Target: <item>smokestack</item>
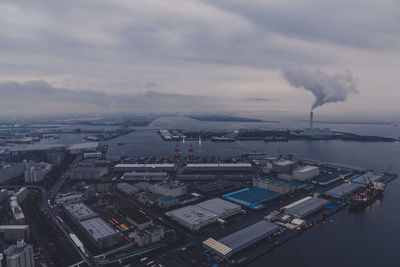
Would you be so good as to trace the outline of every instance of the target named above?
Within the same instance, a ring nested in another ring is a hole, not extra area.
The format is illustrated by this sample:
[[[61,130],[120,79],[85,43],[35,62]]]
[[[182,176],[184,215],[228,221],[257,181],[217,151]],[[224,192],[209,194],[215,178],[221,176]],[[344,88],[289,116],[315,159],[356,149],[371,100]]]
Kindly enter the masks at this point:
[[[309,121],[310,125],[310,129],[313,129],[313,112],[311,109],[310,114],[310,120]]]

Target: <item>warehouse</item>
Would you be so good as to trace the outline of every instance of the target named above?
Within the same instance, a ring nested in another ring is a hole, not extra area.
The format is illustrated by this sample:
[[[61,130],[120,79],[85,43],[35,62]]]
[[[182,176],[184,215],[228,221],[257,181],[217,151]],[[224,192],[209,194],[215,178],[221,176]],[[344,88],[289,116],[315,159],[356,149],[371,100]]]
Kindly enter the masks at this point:
[[[372,172],[368,172],[355,178],[350,180],[352,183],[356,183],[361,185],[364,186],[369,183],[372,182],[379,182],[382,180],[383,176],[382,174],[377,175]]]
[[[108,174],[108,170],[107,167],[77,167],[72,170],[70,174],[70,179],[85,180],[98,180],[103,176]]]
[[[127,172],[123,174],[123,179],[124,179],[128,181],[160,181],[169,176],[167,172]]]
[[[79,223],[81,227],[88,238],[98,249],[102,249],[118,244],[121,239],[121,235],[116,231],[102,219],[98,217],[90,218]]]
[[[166,212],[166,215],[180,224],[187,228],[191,230],[200,230],[200,228],[213,223],[218,220],[218,215],[199,206],[195,205],[196,206],[186,206],[172,211]]]
[[[219,218],[223,219],[232,216],[241,212],[242,212],[242,210],[240,206],[224,200],[219,198],[215,198],[200,203],[196,205],[198,206],[216,214]]]
[[[262,203],[275,198],[279,196],[279,193],[264,189],[258,188],[247,188],[240,190],[221,196],[224,198],[253,209],[259,209],[265,207],[260,203]]]
[[[297,218],[303,218],[319,210],[325,206],[329,204],[329,201],[320,198],[314,197],[306,197],[302,199],[284,207],[282,209],[285,213],[286,214],[291,215]]]
[[[237,171],[246,172],[253,171],[253,166],[249,163],[194,163],[192,164],[187,164],[185,168],[185,171],[190,172],[239,172]]]
[[[334,169],[330,171],[324,173],[318,176],[313,179],[313,183],[319,184],[322,185],[326,185],[341,179],[351,174],[352,172],[352,170],[343,168],[344,169],[339,168],[338,169]]]
[[[154,184],[154,186],[150,187],[149,190],[154,193],[164,196],[173,196],[175,197],[183,195],[187,193],[187,185],[177,180],[173,180],[171,181],[165,181],[158,183]]]
[[[87,152],[95,152],[98,150],[99,146],[99,142],[88,142],[86,143],[82,143],[71,145],[68,149],[71,154],[79,154]]]
[[[114,171],[129,172],[172,172],[176,170],[176,168],[175,164],[164,163],[162,164],[118,164],[114,166]]]
[[[287,175],[291,175],[293,170],[296,168],[297,164],[296,162],[284,159],[285,160],[279,160],[272,163],[272,170],[278,173],[287,174]]]
[[[294,180],[303,181],[301,182],[306,181],[318,176],[319,174],[319,168],[315,166],[312,166],[308,165],[295,170],[294,170],[293,174],[293,178]]]
[[[253,178],[253,187],[260,188],[279,193],[280,194],[286,194],[286,193],[294,191],[304,186],[304,184],[297,181],[290,181],[282,179],[270,178],[262,178],[256,177],[258,178]]]
[[[118,191],[122,194],[126,196],[130,196],[134,195],[142,190],[138,187],[134,185],[129,184],[124,182],[125,183],[118,183],[117,186],[117,191]]]
[[[98,249],[102,249],[117,244],[121,238],[120,234],[116,231],[102,219],[97,216],[99,215],[82,202],[64,205],[64,208],[67,214],[80,228],[88,238]]]
[[[209,238],[203,242],[203,246],[207,249],[211,250],[220,256],[226,258],[230,256],[267,237],[280,230],[279,226],[267,221],[263,220],[257,223],[256,223],[236,232],[218,240],[218,241],[212,238]]]
[[[343,184],[342,184],[329,190],[330,191],[325,192],[325,195],[328,196],[339,199],[343,199],[352,194],[356,191],[360,189],[362,187],[360,184],[356,184],[352,183],[352,184],[345,183]]]
[[[76,223],[78,223],[81,221],[92,218],[97,216],[97,213],[95,212],[85,204],[82,202],[78,202],[76,203],[68,204],[64,205],[64,208],[69,217]]]

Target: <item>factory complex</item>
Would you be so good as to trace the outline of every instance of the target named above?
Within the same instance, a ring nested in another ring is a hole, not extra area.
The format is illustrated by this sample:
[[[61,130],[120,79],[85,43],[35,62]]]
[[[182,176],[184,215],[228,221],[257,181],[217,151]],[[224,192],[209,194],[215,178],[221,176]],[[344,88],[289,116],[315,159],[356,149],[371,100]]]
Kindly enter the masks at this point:
[[[179,223],[187,228],[191,230],[199,230],[203,227],[213,223],[219,219],[223,219],[237,214],[243,212],[240,206],[224,200],[218,198],[214,198],[200,203],[196,205],[190,205],[174,210],[167,212],[166,215],[175,221]]]
[[[97,141],[73,145],[66,149],[72,161],[53,187],[46,185],[45,170],[50,170],[50,165],[31,162],[26,173],[20,173],[20,164],[14,168],[32,185],[0,190],[0,211],[5,211],[10,218],[11,225],[0,225],[0,239],[10,243],[20,239],[29,240],[32,235],[29,223],[31,219],[25,211],[27,194],[34,191],[42,206],[46,210],[44,219],[52,217],[51,226],[66,235],[65,242],[73,244],[83,260],[101,266],[115,266],[133,262],[134,266],[158,266],[172,259],[169,266],[239,266],[247,264],[319,223],[329,223],[328,217],[352,204],[355,199],[362,201],[360,196],[365,192],[375,193],[375,187],[387,182],[387,175],[365,170],[300,159],[290,155],[268,155],[264,153],[246,153],[235,158],[217,158],[209,156],[196,157],[192,155],[186,158],[176,153],[175,157],[149,157],[109,159],[98,153],[100,145]],[[182,139],[178,132],[160,131],[164,139]],[[13,167],[4,163],[1,169],[4,173]]]

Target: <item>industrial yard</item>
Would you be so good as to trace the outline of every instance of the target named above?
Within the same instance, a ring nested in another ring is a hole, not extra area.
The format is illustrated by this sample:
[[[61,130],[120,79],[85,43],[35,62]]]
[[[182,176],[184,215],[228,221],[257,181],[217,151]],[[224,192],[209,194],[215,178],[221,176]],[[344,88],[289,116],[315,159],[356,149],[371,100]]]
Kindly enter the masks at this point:
[[[68,260],[81,258],[77,265],[110,265],[115,264],[182,266],[192,265],[209,266],[228,266],[245,265],[294,238],[319,223],[326,223],[329,217],[352,204],[354,199],[367,192],[377,192],[397,176],[384,173],[380,174],[364,169],[321,162],[316,162],[295,158],[290,155],[269,155],[265,153],[246,153],[233,158],[184,157],[177,153],[172,157],[146,157],[111,160],[102,157],[99,142],[75,144],[64,151],[76,158],[58,183],[46,186],[50,193],[43,192],[42,210],[54,218],[53,229],[64,233],[63,239],[71,242],[76,251],[68,250],[72,256]],[[31,189],[20,188],[10,199],[11,211],[11,221],[17,224],[23,224],[24,212],[19,208],[20,195]],[[41,187],[37,185],[30,194],[36,198]],[[1,228],[6,234],[16,230],[14,226]],[[25,212],[30,222],[32,213]],[[55,246],[61,249],[62,245],[56,242]],[[366,196],[372,198],[375,194]]]

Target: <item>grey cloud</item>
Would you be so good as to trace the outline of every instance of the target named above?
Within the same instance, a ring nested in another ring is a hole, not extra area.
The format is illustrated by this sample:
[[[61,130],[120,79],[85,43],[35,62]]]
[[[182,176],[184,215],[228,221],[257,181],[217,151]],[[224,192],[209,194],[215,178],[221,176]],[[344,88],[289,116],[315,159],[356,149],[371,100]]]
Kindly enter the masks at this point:
[[[254,97],[246,99],[249,101],[256,102],[266,102],[275,101],[275,99],[266,98],[262,97]]]
[[[36,113],[58,113],[75,111],[78,112],[95,112],[99,113],[108,112],[184,112],[197,111],[203,108],[211,108],[216,106],[214,102],[202,96],[175,94],[167,94],[155,91],[149,91],[145,93],[133,95],[121,94],[109,94],[104,92],[91,90],[75,90],[59,88],[55,88],[49,84],[43,81],[31,81],[24,83],[9,81],[11,82],[0,83],[0,109],[3,114],[10,112],[8,108],[18,109],[20,114],[26,114],[27,110]]]

